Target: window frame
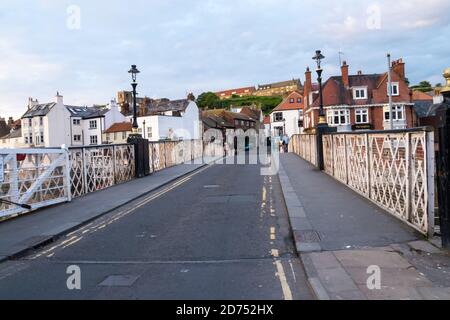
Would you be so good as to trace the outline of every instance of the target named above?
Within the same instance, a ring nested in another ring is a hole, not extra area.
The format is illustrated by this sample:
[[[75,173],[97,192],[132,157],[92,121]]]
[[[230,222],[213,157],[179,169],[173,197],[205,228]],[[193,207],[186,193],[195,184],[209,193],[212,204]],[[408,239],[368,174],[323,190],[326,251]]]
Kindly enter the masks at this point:
[[[363,86],[358,86],[360,87],[353,87],[353,99],[356,100],[367,100],[368,98],[368,88]],[[364,93],[364,97],[361,96],[357,97],[357,92],[359,93],[363,92]]]
[[[327,119],[328,123],[334,126],[339,126],[348,125],[351,123],[350,120],[350,110],[348,109],[333,109],[331,110],[327,110]],[[344,119],[344,122],[342,122],[342,119]],[[338,119],[338,121],[334,120]]]
[[[356,108],[355,111],[355,124],[365,124],[370,123],[369,116],[369,109],[367,108]],[[364,116],[366,117],[366,121],[362,121]],[[361,117],[360,121],[358,121],[358,117]]]
[[[275,112],[273,115],[274,122],[282,122],[284,118],[283,112]],[[279,116],[281,117],[278,117]]]
[[[393,97],[395,96],[399,96],[400,94],[400,87],[399,82],[392,82],[392,90],[395,86],[396,90],[396,92],[395,94],[393,89],[392,91],[392,95]],[[389,81],[387,84],[387,96],[389,96]]]
[[[97,120],[89,120],[89,130],[95,130],[99,127],[98,126]],[[95,124],[95,126],[92,125]]]
[[[394,105],[393,108],[393,121],[406,121],[406,113],[405,106],[403,105]],[[389,122],[390,120],[389,115],[390,117],[389,106],[383,108],[384,120],[385,122]],[[399,114],[401,114],[401,118],[398,117]]]
[[[98,136],[96,135],[91,135],[90,138],[90,145],[98,145]],[[95,142],[92,141],[95,140]],[[96,139],[93,139],[94,138]]]

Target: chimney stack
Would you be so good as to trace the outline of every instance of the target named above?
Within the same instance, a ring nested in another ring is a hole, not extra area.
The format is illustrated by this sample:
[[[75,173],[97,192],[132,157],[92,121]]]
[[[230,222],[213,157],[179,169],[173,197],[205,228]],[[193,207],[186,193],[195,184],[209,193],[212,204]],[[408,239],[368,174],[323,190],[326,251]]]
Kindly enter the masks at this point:
[[[28,110],[29,110],[33,107],[38,104],[38,100],[37,99],[35,100],[31,97],[29,97],[28,100]]]
[[[58,104],[63,104],[63,96],[61,95],[60,94],[58,91],[55,97],[55,102]]]
[[[312,87],[311,72],[308,66],[305,73],[304,96],[304,99],[305,109],[309,107],[310,102],[309,101],[309,96],[312,90]]]
[[[190,92],[187,97],[187,100],[191,101],[195,101],[195,97],[193,93],[191,92]]]
[[[343,65],[341,66],[342,76],[342,82],[343,80],[344,87],[348,88],[349,86],[349,67],[346,62],[347,61],[343,61]]]
[[[14,123],[13,117],[9,117],[8,122],[8,126],[12,127]]]
[[[403,58],[401,58],[397,60],[392,62],[392,69],[401,79],[405,79],[405,64],[402,59]]]

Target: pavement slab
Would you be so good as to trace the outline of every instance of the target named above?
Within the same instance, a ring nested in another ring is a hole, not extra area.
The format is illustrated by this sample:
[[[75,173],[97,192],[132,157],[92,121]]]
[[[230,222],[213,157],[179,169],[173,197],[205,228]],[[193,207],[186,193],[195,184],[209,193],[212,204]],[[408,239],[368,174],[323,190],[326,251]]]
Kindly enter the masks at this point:
[[[416,231],[331,177],[315,168],[294,154],[282,154],[279,175],[291,224],[296,241],[296,245],[305,266],[306,274],[318,299],[349,300],[385,300],[450,299],[450,254],[443,251],[434,243],[427,241]],[[373,274],[368,272],[368,267],[380,267],[381,289],[369,289],[367,282]],[[319,241],[313,242],[307,237],[301,237],[302,232],[316,232],[320,237]],[[297,199],[293,194],[294,189]]]

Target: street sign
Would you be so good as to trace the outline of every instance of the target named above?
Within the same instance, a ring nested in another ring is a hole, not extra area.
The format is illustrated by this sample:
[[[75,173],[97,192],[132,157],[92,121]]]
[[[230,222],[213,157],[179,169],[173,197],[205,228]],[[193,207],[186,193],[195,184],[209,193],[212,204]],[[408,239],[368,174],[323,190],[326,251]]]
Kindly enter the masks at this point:
[[[0,182],[1,184],[4,180],[4,160],[2,156],[0,156]]]

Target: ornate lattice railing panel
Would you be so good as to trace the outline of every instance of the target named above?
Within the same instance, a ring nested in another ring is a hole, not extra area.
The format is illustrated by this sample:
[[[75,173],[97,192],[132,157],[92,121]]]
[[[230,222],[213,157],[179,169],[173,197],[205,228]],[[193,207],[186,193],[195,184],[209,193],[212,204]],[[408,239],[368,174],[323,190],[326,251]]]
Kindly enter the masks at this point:
[[[115,184],[122,183],[131,180],[135,177],[135,167],[134,146],[132,145],[119,145],[114,147],[115,157],[114,162],[114,166]]]
[[[410,138],[411,161],[410,166],[411,171],[410,176],[411,195],[410,198],[410,219],[412,224],[419,226],[422,230],[426,230],[429,228],[428,224],[427,213],[430,199],[427,190],[428,183],[427,178],[428,177],[427,173],[427,142],[426,135],[422,133],[411,133]],[[432,197],[430,201],[434,201]]]
[[[433,133],[423,128],[405,130],[398,130],[386,132],[376,131],[325,134],[323,140],[324,168],[325,172],[346,184],[351,188],[371,200],[378,205],[424,234],[434,235],[434,146]],[[296,135],[292,137],[290,150],[308,161],[313,162],[312,150],[313,140],[307,135]]]
[[[71,189],[73,197],[78,197],[82,195],[104,189],[123,182],[129,181],[135,177],[134,145],[130,144],[114,145],[76,148],[70,149],[71,175]]]
[[[363,134],[364,135],[357,134],[353,135],[347,134],[349,135],[345,135],[347,148],[347,169],[348,185],[355,190],[360,193],[364,195],[369,196],[369,177],[368,154],[367,145],[368,147],[368,136]]]
[[[312,134],[300,134],[298,135],[293,135],[290,140],[289,147],[290,152],[293,152],[314,165],[317,165],[316,152],[316,135]]]
[[[62,202],[70,201],[71,197],[70,189],[69,166],[69,159],[67,150],[61,149],[0,149],[0,156],[2,160],[4,172],[3,178],[0,184],[0,199],[17,203],[30,205],[32,210]],[[0,202],[0,217],[7,217],[29,211],[16,205]]]
[[[334,173],[333,156],[333,145],[332,147],[333,140],[331,135],[324,135],[323,138],[323,148],[324,164],[324,168],[325,172],[331,175],[335,174]]]
[[[333,168],[334,176],[343,183],[347,183],[347,169],[346,146],[346,140],[344,135],[332,135],[333,143]]]
[[[408,148],[407,134],[374,134],[369,136],[370,163],[371,181],[371,199],[395,215],[405,220],[408,220],[407,208],[408,194],[408,171],[409,161],[407,156]]]

